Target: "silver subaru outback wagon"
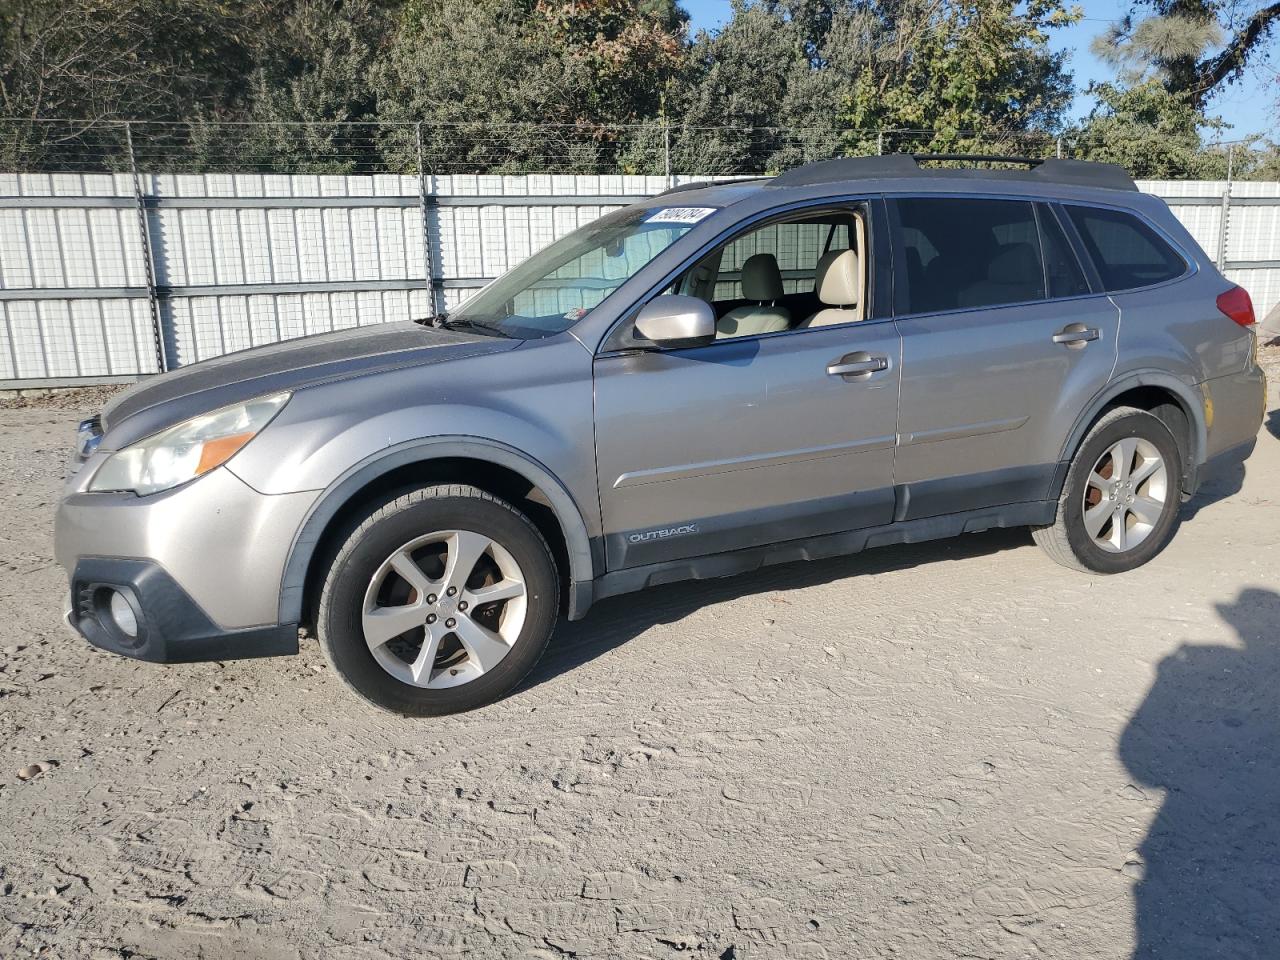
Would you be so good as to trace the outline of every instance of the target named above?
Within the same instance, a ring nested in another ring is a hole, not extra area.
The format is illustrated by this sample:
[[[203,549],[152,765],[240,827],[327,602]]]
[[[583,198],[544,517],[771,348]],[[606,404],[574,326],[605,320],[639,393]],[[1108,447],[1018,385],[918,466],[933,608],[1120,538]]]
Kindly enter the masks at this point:
[[[80,461],[57,513],[56,556],[70,578],[69,623],[98,648],[162,663],[296,653],[301,629],[315,635],[338,676],[370,704],[409,715],[441,714],[471,708],[511,692],[539,659],[559,617],[583,618],[593,600],[683,578],[722,576],[776,563],[999,527],[1027,526],[1054,561],[1097,574],[1123,573],[1154,558],[1175,532],[1181,506],[1212,469],[1250,455],[1265,407],[1248,294],[1226,280],[1159,199],[1141,194],[1121,168],[1059,159],[1001,170],[941,168],[910,155],[820,162],[770,178],[677,190],[609,214],[540,251],[448,315],[305,338],[202,362],[138,384],[80,427]]]

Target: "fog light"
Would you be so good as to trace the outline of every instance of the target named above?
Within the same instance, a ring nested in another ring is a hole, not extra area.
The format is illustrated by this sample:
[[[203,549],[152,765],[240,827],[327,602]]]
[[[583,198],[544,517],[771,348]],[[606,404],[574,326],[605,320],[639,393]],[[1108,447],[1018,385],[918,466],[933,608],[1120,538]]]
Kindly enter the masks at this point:
[[[127,637],[134,639],[138,637],[138,623],[136,615],[131,605],[123,594],[117,591],[112,591],[109,604],[109,610],[115,626]]]

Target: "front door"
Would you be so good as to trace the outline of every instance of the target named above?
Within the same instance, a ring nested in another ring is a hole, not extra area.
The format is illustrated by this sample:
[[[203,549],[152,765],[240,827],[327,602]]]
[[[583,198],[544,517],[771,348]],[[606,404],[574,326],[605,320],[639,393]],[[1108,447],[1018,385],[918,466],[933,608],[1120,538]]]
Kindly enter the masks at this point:
[[[901,343],[893,322],[860,305],[842,303],[852,321],[806,327],[812,307],[832,307],[816,298],[815,273],[820,256],[831,252],[832,230],[788,231],[789,224],[774,224],[747,236],[750,253],[782,257],[777,274],[791,285],[769,303],[787,304],[788,330],[757,335],[728,336],[695,348],[605,353],[595,361],[597,467],[609,569],[613,570],[889,523],[893,512],[892,482]],[[722,305],[736,309],[755,292],[756,282],[745,293],[721,273]],[[859,220],[858,229],[841,233],[839,243],[854,248],[866,234]],[[738,259],[730,249],[720,259],[722,270],[736,269]]]

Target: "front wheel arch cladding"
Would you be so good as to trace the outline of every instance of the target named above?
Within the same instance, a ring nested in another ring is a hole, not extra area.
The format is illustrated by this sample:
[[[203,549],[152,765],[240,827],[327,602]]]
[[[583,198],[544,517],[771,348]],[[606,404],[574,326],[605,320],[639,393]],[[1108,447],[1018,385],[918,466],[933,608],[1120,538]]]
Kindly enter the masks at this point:
[[[570,584],[589,584],[595,577],[590,538],[580,510],[567,489],[547,468],[515,449],[495,441],[445,437],[436,439],[410,441],[381,451],[349,469],[320,495],[294,538],[282,576],[279,606],[280,622],[299,622],[303,612],[308,573],[316,552],[332,521],[360,491],[379,478],[401,467],[454,457],[487,461],[518,473],[545,494],[563,534],[569,562],[568,577]],[[589,596],[575,596],[581,592],[570,590],[571,603],[589,603]],[[586,611],[571,607],[570,616],[576,619]]]

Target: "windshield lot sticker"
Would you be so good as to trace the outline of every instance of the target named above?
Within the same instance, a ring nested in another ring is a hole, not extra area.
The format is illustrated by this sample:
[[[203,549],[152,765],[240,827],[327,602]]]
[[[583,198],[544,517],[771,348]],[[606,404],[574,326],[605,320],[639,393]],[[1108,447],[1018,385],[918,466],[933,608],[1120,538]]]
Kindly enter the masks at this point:
[[[663,223],[696,224],[716,211],[716,208],[689,207],[673,207],[660,209],[646,217],[645,223]]]

